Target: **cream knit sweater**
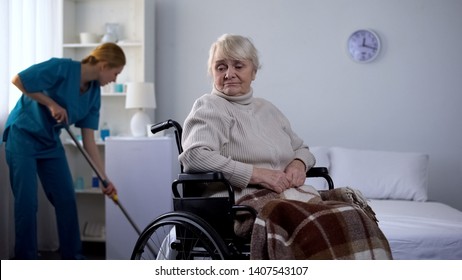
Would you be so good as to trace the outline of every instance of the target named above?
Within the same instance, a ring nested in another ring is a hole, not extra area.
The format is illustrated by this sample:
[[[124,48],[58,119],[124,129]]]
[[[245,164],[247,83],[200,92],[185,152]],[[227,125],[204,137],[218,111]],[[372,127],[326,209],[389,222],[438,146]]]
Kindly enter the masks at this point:
[[[270,102],[261,98],[254,98],[252,90],[246,95],[235,97],[227,96],[214,89],[211,94],[205,94],[195,101],[194,105],[183,126],[183,132],[182,143],[184,151],[179,157],[185,172],[196,172],[221,171],[235,188],[236,197],[252,192],[254,188],[247,188],[253,171],[253,166],[277,170],[284,170],[289,163],[295,159],[299,159],[304,162],[307,170],[315,165],[315,159],[308,147],[292,130],[288,119]]]

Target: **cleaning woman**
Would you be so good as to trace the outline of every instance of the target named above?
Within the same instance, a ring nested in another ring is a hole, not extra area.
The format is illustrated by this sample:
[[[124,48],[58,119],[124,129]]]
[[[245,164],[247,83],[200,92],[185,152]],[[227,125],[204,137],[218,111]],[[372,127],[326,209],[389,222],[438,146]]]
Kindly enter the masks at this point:
[[[37,220],[36,215],[38,207],[37,192],[37,174],[48,200],[54,206],[57,222],[61,259],[83,259],[76,202],[72,177],[60,138],[62,124],[73,125],[81,128],[82,140],[85,149],[100,170],[104,170],[102,160],[98,152],[94,137],[94,131],[98,129],[101,100],[100,87],[116,80],[126,64],[125,54],[117,44],[105,43],[95,48],[87,57],[80,61],[63,58],[52,58],[47,61],[33,65],[14,76],[12,82],[23,94],[9,116],[3,136],[5,142],[6,158],[9,168],[10,182],[14,197],[15,227],[15,259],[38,259],[37,236]],[[107,196],[114,196],[117,191],[113,184],[109,182],[108,186],[102,190]]]

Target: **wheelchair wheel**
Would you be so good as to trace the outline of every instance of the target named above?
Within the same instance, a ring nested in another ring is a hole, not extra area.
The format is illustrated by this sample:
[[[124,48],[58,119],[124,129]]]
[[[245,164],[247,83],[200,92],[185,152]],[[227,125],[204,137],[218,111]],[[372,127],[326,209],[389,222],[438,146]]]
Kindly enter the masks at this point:
[[[131,257],[132,260],[154,259],[161,260],[192,260],[215,259],[227,259],[229,255],[227,248],[224,242],[214,229],[209,226],[203,219],[191,213],[175,211],[163,215],[159,217],[148,226],[141,234],[137,241]]]

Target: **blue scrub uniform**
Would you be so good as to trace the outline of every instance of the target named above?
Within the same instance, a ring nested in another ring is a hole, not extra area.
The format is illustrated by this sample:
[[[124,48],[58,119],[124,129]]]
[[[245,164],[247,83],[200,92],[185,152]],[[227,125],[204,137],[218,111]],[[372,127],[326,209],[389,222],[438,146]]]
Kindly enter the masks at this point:
[[[15,259],[37,259],[37,226],[36,215],[38,207],[37,194],[37,173],[48,199],[55,208],[60,246],[60,251],[62,259],[76,259],[81,258],[81,244],[76,202],[71,173],[66,158],[64,149],[60,140],[61,127],[57,125],[48,108],[23,94],[8,118],[3,136],[5,142],[6,158],[9,166],[11,187],[14,195],[15,221]],[[53,58],[47,61],[32,66],[18,74],[25,89],[28,93],[41,92],[50,97],[61,106],[67,110],[69,124],[75,124],[76,127],[98,129],[100,104],[101,100],[99,81],[93,81],[86,93],[80,94],[81,63],[69,59]]]

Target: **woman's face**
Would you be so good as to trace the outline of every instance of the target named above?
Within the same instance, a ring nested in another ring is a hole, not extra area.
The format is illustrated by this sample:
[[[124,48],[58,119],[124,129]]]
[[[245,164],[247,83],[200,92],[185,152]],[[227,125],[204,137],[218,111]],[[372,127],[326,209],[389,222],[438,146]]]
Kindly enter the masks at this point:
[[[215,55],[212,64],[212,75],[214,79],[214,83],[217,90],[229,96],[237,96],[247,94],[250,90],[252,81],[255,80],[256,72],[251,61],[249,60],[233,60],[221,58],[220,56]]]
[[[122,71],[124,67],[125,66],[116,67],[112,68],[110,67],[106,64],[104,64],[100,70],[99,81],[101,85],[102,86],[103,86],[109,83],[114,82],[116,81],[117,77]]]

